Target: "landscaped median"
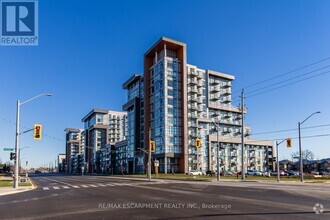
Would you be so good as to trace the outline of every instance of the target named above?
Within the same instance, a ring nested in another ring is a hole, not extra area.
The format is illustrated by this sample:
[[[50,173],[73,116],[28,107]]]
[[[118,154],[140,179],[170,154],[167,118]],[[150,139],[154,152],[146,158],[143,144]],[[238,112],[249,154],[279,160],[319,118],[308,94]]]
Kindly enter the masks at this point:
[[[216,176],[196,175],[174,174],[176,175],[170,174],[157,174],[159,175],[152,174],[152,179],[166,179],[177,180],[198,181],[212,181],[216,180]],[[305,177],[304,179],[306,183],[330,183],[330,178],[329,176],[327,177],[316,178],[312,177]],[[278,179],[277,178],[273,176],[269,177],[261,176],[247,176],[245,180],[248,181],[275,181]],[[221,176],[220,178],[221,180],[232,181],[242,181],[241,176]],[[300,177],[296,176],[298,177],[282,177],[280,178],[281,182],[289,181],[291,182],[293,181],[300,182]],[[142,178],[146,178],[148,177],[144,174],[138,174],[134,175],[118,175],[118,177],[123,177]]]

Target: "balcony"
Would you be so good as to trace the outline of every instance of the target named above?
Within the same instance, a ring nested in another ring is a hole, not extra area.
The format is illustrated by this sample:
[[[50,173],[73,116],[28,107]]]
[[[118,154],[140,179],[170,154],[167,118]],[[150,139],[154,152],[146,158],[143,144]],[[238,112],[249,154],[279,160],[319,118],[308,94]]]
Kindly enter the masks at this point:
[[[220,87],[218,86],[214,87],[211,87],[210,90],[211,93],[220,92]]]
[[[188,82],[189,85],[197,85],[198,83],[199,82],[195,79],[189,79]]]
[[[192,110],[198,110],[198,107],[193,105],[194,106],[187,106]]]
[[[251,158],[255,158],[256,157],[255,154],[250,154],[249,157]]]
[[[209,81],[211,85],[215,85],[220,84],[220,81],[219,80],[211,79],[209,80],[211,81]]]
[[[203,73],[199,72],[197,75],[197,78],[202,79],[203,79]]]
[[[196,127],[197,128],[198,127],[197,123],[191,122],[190,123],[189,121],[188,126],[192,127]]]
[[[231,99],[227,97],[226,97],[222,99],[222,102],[225,103],[230,103],[231,101]]]
[[[224,95],[230,95],[231,93],[231,89],[229,88],[225,89],[222,91],[223,96]]]
[[[203,83],[200,81],[199,83],[198,81],[197,87],[203,87]]]
[[[198,98],[197,98],[190,96],[189,98],[188,96],[188,101],[191,102],[198,102],[199,101]]]
[[[210,100],[219,100],[220,99],[219,95],[210,95]]]
[[[224,113],[223,118],[226,118],[227,119],[232,117],[233,116],[229,114],[225,114]]]
[[[190,74],[193,76],[197,76],[198,75],[196,71],[190,71]]]
[[[198,115],[196,114],[188,114],[188,117],[193,119],[197,119],[198,117]]]
[[[224,89],[225,88],[228,88],[232,86],[230,81],[223,84]]]
[[[198,93],[198,90],[195,88],[190,88],[192,87],[188,88],[188,92],[191,93]]]

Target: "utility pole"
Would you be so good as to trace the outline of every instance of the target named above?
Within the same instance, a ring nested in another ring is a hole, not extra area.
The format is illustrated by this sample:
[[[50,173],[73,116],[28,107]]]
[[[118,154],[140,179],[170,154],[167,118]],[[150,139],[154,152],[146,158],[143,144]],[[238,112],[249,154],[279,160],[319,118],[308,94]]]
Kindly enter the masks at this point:
[[[242,120],[241,118],[242,123],[241,132],[241,144],[242,156],[241,160],[242,166],[242,172],[241,170],[242,176],[243,181],[245,178],[244,160],[244,89],[242,89],[241,96],[241,114]]]

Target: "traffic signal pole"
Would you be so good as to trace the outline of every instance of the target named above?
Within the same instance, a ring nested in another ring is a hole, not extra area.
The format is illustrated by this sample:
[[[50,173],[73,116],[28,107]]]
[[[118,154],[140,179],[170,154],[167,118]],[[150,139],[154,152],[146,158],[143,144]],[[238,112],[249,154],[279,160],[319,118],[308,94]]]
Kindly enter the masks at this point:
[[[15,162],[14,179],[13,189],[14,188],[18,188],[18,174],[19,170],[18,163],[18,159],[20,155],[19,154],[19,128],[20,108],[20,100],[17,100],[17,104],[16,119],[16,131],[15,148],[15,155],[16,153]]]

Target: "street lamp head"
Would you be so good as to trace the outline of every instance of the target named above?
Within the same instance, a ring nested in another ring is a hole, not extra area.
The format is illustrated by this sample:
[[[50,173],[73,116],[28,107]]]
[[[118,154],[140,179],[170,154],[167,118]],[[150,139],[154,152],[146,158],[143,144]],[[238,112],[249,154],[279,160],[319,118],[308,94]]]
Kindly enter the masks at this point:
[[[319,111],[317,111],[315,114],[322,113]]]
[[[44,94],[47,96],[53,96],[53,94],[49,93]]]

